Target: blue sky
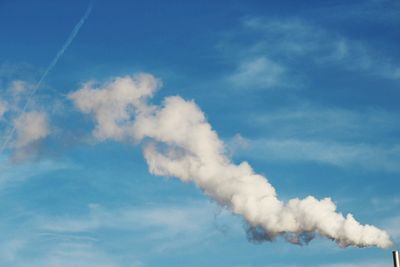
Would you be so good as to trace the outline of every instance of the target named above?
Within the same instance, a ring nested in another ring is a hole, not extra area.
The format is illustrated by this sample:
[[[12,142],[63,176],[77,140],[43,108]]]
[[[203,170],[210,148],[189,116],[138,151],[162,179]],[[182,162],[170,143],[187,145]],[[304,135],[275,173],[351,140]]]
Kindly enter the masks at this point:
[[[141,152],[147,144],[117,137],[98,139],[92,132],[99,125],[95,115],[83,112],[71,96],[90,82],[100,88],[117,77],[149,73],[163,83],[150,102],[161,107],[165,96],[177,96],[195,102],[225,145],[224,152],[236,165],[246,160],[255,172],[267,177],[283,201],[312,195],[319,199],[331,197],[342,214],[352,213],[361,224],[371,224],[387,231],[395,242],[400,240],[400,196],[398,192],[400,168],[400,108],[399,104],[400,60],[399,42],[400,2],[393,0],[340,1],[147,1],[121,1],[97,0],[76,36],[39,86],[38,82],[88,8],[89,1],[1,0],[0,6],[0,122],[2,148],[0,158],[0,266],[148,267],[175,266],[265,267],[312,266],[318,267],[391,266],[391,249],[340,247],[334,242],[319,236],[304,246],[290,244],[280,237],[271,242],[256,242],[248,238],[243,218],[220,206],[193,183],[151,174]]]

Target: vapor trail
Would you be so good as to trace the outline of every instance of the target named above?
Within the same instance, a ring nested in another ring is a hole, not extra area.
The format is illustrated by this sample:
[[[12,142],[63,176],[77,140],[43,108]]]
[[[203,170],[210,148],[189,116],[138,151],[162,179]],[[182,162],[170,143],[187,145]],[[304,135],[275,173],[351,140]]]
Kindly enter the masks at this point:
[[[45,71],[42,75],[29,94],[25,103],[19,114],[21,114],[25,112],[31,102],[32,97],[38,90],[41,86],[43,82],[50,72],[55,66],[66,50],[70,45],[73,41],[81,28],[90,14],[92,10],[95,1],[93,0],[89,4],[83,16],[75,26],[65,42],[54,58],[48,66]],[[16,128],[14,124],[9,132],[6,136],[4,141],[0,149],[0,154],[2,154],[4,150],[10,141],[15,132]]]

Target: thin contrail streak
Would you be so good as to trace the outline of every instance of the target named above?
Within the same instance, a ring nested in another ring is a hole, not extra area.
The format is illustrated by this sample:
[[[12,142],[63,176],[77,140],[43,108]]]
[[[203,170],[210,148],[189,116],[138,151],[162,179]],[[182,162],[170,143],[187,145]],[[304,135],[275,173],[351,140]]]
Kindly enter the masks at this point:
[[[91,1],[85,12],[85,13],[79,21],[75,26],[67,39],[62,47],[48,66],[28,96],[26,102],[21,111],[20,114],[24,113],[28,107],[31,101],[32,97],[38,90],[47,76],[50,72],[55,66],[66,50],[70,45],[73,41],[81,28],[90,14],[92,10],[95,1]],[[9,132],[6,136],[4,141],[0,149],[0,155],[1,155],[11,139],[14,134],[16,129],[14,124]]]

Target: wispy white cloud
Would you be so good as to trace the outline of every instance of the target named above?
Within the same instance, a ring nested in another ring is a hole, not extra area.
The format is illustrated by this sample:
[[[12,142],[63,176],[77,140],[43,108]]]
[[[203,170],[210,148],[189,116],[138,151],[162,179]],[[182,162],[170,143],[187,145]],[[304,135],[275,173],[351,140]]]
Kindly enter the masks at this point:
[[[15,261],[17,258],[17,256],[20,251],[25,245],[25,243],[26,243],[24,239],[19,239],[13,238],[15,239],[8,240],[0,245],[0,258],[2,261],[9,262]]]
[[[375,197],[370,199],[370,201],[374,208],[374,210],[381,212],[388,212],[392,215],[394,211],[395,213],[397,209],[400,205],[400,197],[398,196],[378,196],[380,197]]]
[[[243,21],[244,30],[253,32],[256,36],[255,42],[250,47],[250,52],[255,53],[260,53],[276,54],[285,53],[284,56],[288,57],[296,55],[300,56],[314,52],[319,49],[321,44],[315,41],[324,39],[324,33],[322,29],[315,27],[303,20],[295,19],[268,19],[260,17],[251,17],[244,20]]]
[[[40,255],[37,255],[30,259],[17,259],[11,262],[12,266],[21,267],[72,267],[70,266],[79,267],[120,267],[124,265],[118,263],[117,259],[91,244],[75,242],[66,242],[55,245],[54,247],[50,248],[44,253]],[[139,261],[131,263],[133,267],[138,267],[143,266]]]
[[[13,80],[8,83],[5,95],[0,101],[0,123],[2,139],[0,149],[0,153],[4,152],[4,150],[8,148],[12,151],[12,159],[18,161],[29,159],[36,155],[37,149],[41,141],[50,135],[50,128],[48,120],[48,116],[45,111],[48,106],[44,107],[32,101],[32,110],[23,111],[23,107],[26,99],[31,93],[34,85],[22,80]]]
[[[268,112],[251,114],[248,120],[255,126],[260,127],[271,136],[303,138],[331,138],[343,140],[363,140],[400,130],[397,122],[400,118],[399,114],[380,109],[375,109],[353,110],[335,107],[324,107],[302,103],[304,104],[282,107]]]
[[[178,248],[189,244],[193,245],[203,241],[219,233],[219,229],[215,224],[217,211],[217,207],[209,203],[203,202],[194,202],[183,205],[129,207],[114,209],[107,209],[95,204],[89,205],[90,210],[88,214],[81,216],[50,217],[42,216],[36,218],[36,223],[42,232],[55,233],[78,233],[82,234],[107,229],[123,229],[126,231],[139,231],[147,233],[145,239],[149,242],[154,242],[153,249],[159,252]],[[228,220],[232,220],[233,216],[227,211],[219,214],[217,218],[221,222]],[[171,239],[179,240],[180,241],[170,242]],[[234,223],[231,227],[235,227]]]
[[[398,1],[384,0],[367,0],[365,1],[359,1],[340,3],[333,3],[324,7],[319,6],[317,9],[310,9],[309,16],[319,16],[323,15],[325,19],[329,19],[337,21],[346,21],[347,23],[351,23],[355,21],[363,21],[363,24],[367,24],[368,22],[372,22],[376,25],[378,23],[386,23],[383,25],[387,25],[391,23],[395,23],[399,21],[400,9],[400,5]]]
[[[13,80],[10,85],[9,89],[8,89],[12,95],[16,96],[17,95],[26,94],[28,90],[32,89],[32,85],[29,83],[25,81],[21,80]]]
[[[393,238],[394,240],[399,241],[400,241],[400,216],[396,216],[386,220],[386,223],[385,221],[384,226]],[[398,199],[397,206],[397,208],[400,202],[398,198],[397,201]],[[387,205],[385,202],[384,205]]]
[[[1,93],[0,97],[2,101],[7,104],[7,112],[12,113],[12,115],[16,115],[22,112],[21,109],[27,96],[29,95],[33,88],[33,84],[25,80],[17,79],[13,80],[10,80],[4,87]],[[36,109],[36,103],[32,103]]]
[[[241,152],[247,156],[266,159],[274,161],[299,162],[318,162],[344,168],[358,168],[362,170],[368,170],[394,172],[400,172],[400,157],[398,156],[400,152],[400,145],[393,146],[385,146],[362,144],[352,143],[348,144],[339,142],[329,141],[320,141],[300,139],[273,139],[262,138],[254,140],[247,140],[251,147],[246,151]]]
[[[17,136],[15,142],[16,153],[17,157],[26,157],[25,153],[30,146],[34,144],[48,136],[50,132],[47,116],[44,112],[25,112],[20,115],[14,122],[14,128],[15,126]]]
[[[3,189],[7,187],[15,184],[35,176],[53,172],[53,171],[70,169],[77,168],[77,166],[71,162],[63,161],[59,159],[57,161],[51,160],[44,160],[37,162],[24,162],[17,165],[14,164],[9,161],[6,155],[2,155],[2,157],[0,160],[0,174],[1,172],[0,181],[0,189]]]
[[[278,63],[273,61],[265,56],[261,56],[259,57],[241,62],[236,71],[228,77],[228,81],[233,85],[240,88],[254,89],[258,89],[262,88],[267,89],[271,89],[284,86],[287,84],[286,71],[285,67]]]
[[[192,224],[191,221],[195,218],[199,221],[208,210],[204,205],[197,207],[193,206],[171,207],[125,208],[126,209],[109,210],[93,203],[89,207],[90,211],[88,215],[81,218],[72,218],[68,217],[64,218],[42,218],[40,224],[43,230],[58,232],[82,232],[96,230],[102,228],[130,228],[134,227],[138,228],[147,227],[161,227],[171,232],[184,231],[194,231],[200,224]]]
[[[278,161],[305,162],[317,162],[345,168],[352,168],[356,167],[363,170],[369,170],[395,172],[400,172],[400,159],[399,154],[400,144],[395,134],[400,131],[398,124],[399,114],[380,109],[374,109],[354,110],[331,107],[324,107],[303,103],[303,104],[277,108],[263,113],[256,113],[248,116],[248,121],[255,129],[256,135],[248,139],[244,136],[236,135],[229,143],[232,152],[241,153],[251,157],[260,157],[266,159]],[[238,145],[238,141],[247,145],[245,146]]]
[[[36,67],[28,63],[24,63],[20,62],[20,63],[1,62],[0,65],[0,88],[4,89],[7,88],[9,83],[15,80],[26,80],[31,81],[35,79],[35,78],[38,74],[40,70]]]
[[[338,67],[345,70],[359,72],[380,77],[385,79],[400,80],[400,64],[379,50],[364,42],[355,40],[299,19],[293,18],[280,19],[272,18],[252,17],[244,19],[242,31],[234,34],[223,43],[221,47],[233,47],[232,43],[235,43],[236,38],[242,34],[251,35],[252,42],[241,44],[234,48],[239,67],[228,79],[232,80],[231,76],[235,77],[234,81],[242,86],[247,82],[252,82],[251,73],[263,75],[255,76],[267,86],[289,85],[287,77],[295,78],[294,74],[299,72],[296,66],[301,63],[313,64],[318,67]],[[269,64],[261,64],[260,58],[270,59]],[[248,59],[255,58],[259,61],[252,62]],[[267,77],[262,80],[262,76]]]
[[[135,232],[141,234],[133,234],[135,242],[149,246],[151,255],[162,253],[168,253],[172,250],[200,246],[217,235],[222,233],[216,225],[216,220],[223,224],[227,219],[231,227],[242,227],[240,219],[232,225],[233,216],[228,212],[217,213],[218,209],[216,205],[206,202],[196,202],[190,201],[184,204],[160,205],[155,204],[135,207],[106,208],[97,204],[90,204],[88,213],[83,215],[67,214],[61,216],[47,215],[34,215],[24,222],[24,229],[21,234],[17,229],[15,236],[7,240],[7,235],[0,246],[0,264],[19,267],[62,267],[66,266],[89,267],[93,266],[108,267],[143,267],[145,263],[134,255],[122,259],[114,256],[107,246],[102,245],[104,232],[121,232],[130,233]],[[138,253],[138,249],[132,249],[133,254]],[[126,264],[129,257],[129,265]]]

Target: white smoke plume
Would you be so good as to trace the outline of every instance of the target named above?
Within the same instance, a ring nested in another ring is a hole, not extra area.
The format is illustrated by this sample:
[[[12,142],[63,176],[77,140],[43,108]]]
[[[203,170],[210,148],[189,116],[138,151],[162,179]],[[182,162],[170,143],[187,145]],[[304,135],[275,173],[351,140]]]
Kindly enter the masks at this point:
[[[92,83],[87,83],[80,89],[69,96],[79,110],[93,116],[96,125],[92,135],[100,141],[107,139],[121,140],[126,139],[144,143],[144,155],[151,173],[156,175],[177,177],[184,182],[193,182],[210,197],[236,214],[243,216],[250,226],[250,236],[257,240],[269,240],[281,235],[293,243],[307,243],[316,234],[332,239],[341,247],[352,246],[362,247],[373,246],[388,248],[393,244],[388,233],[371,225],[362,225],[349,214],[345,216],[336,211],[336,206],[330,198],[319,200],[312,196],[302,199],[294,198],[285,203],[279,200],[274,188],[265,177],[256,173],[246,161],[235,165],[226,155],[223,143],[207,121],[204,114],[194,102],[185,100],[178,96],[166,97],[160,107],[146,103],[160,85],[159,81],[149,74],[141,74],[134,76],[120,77],[97,87]]]

